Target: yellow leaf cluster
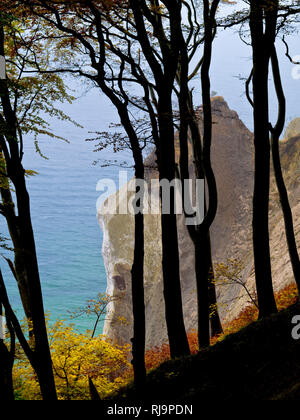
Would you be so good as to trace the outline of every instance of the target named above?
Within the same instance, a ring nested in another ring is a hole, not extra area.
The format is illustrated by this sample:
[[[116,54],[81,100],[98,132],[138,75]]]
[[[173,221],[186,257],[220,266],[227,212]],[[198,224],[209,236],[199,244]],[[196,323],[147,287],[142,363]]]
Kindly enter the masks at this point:
[[[49,328],[49,339],[53,363],[53,367],[58,396],[59,400],[90,400],[88,377],[92,378],[95,385],[101,397],[107,396],[126,384],[128,375],[123,375],[131,368],[128,360],[129,346],[121,346],[115,345],[103,336],[92,338],[89,330],[84,334],[75,331],[73,325],[67,325],[61,321],[57,321],[55,325]],[[18,359],[14,369],[14,379],[16,392],[20,399],[25,400],[40,400],[41,396],[37,379],[35,374],[24,355]]]

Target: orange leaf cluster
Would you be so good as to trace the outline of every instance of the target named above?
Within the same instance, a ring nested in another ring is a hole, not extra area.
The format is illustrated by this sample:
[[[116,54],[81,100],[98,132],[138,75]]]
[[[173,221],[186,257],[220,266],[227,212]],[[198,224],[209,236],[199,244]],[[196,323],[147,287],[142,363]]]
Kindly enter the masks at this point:
[[[238,317],[223,325],[224,334],[217,336],[211,338],[211,346],[222,340],[227,336],[237,332],[257,320],[258,314],[257,308],[253,305],[248,305],[239,315]],[[164,343],[161,347],[156,347],[146,352],[146,367],[148,371],[157,367],[170,358],[170,349],[168,343]],[[279,311],[283,310],[296,303],[298,299],[298,291],[296,286],[294,283],[285,287],[275,294],[276,303]],[[197,354],[199,348],[198,345],[198,332],[193,330],[188,333],[188,338],[192,355],[193,354]]]

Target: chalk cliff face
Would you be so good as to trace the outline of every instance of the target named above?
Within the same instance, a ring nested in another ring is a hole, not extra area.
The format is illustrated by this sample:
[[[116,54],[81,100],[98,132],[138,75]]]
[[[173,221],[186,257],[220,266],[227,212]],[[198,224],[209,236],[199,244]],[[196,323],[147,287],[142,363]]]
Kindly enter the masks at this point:
[[[212,159],[218,187],[219,199],[218,213],[211,230],[213,257],[215,262],[226,262],[227,258],[240,259],[244,266],[243,277],[251,289],[254,284],[254,272],[251,235],[251,213],[253,186],[253,157],[252,134],[239,119],[237,113],[231,110],[223,98],[217,97],[212,99],[213,119],[213,134]],[[131,277],[130,272],[133,260],[134,218],[131,214],[107,214],[102,207],[99,212],[98,218],[104,234],[103,249],[103,256],[107,274],[107,293],[119,299],[110,304],[103,333],[119,343],[129,343],[132,336]],[[161,344],[167,340],[167,335],[164,314],[164,308],[161,257],[161,234],[160,215],[145,215],[145,297],[147,328],[147,349]],[[193,247],[186,228],[183,216],[178,216],[178,233],[179,239],[183,302],[186,330],[197,329],[197,310]],[[270,228],[274,282],[277,289],[291,282],[293,278],[288,256],[283,225],[276,187],[273,180],[272,184],[270,214],[271,218]],[[300,138],[296,137],[282,143],[282,157],[295,218],[297,237],[300,244],[300,164],[299,154]],[[237,286],[222,286],[217,290],[220,312],[222,320],[233,318],[247,305],[248,299],[244,292]],[[116,199],[119,207],[131,199],[135,193],[126,191],[133,188],[133,180],[127,185],[120,189],[115,196],[110,197],[105,204],[106,209],[112,207]],[[157,172],[154,168],[155,158],[154,152],[148,159],[147,179],[157,178]],[[127,319],[126,324],[119,322],[120,317]],[[202,123],[200,109],[200,128]]]

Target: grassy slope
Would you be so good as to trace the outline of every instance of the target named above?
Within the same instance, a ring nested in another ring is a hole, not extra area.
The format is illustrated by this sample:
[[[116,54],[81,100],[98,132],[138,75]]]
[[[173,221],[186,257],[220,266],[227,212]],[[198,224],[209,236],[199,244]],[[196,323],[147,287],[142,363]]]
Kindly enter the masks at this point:
[[[294,315],[300,315],[300,305],[298,304],[269,318],[254,323],[235,334],[229,336],[221,342],[197,355],[186,359],[166,362],[148,375],[146,394],[151,401],[168,401],[185,402],[192,400],[199,402],[210,400],[221,401],[241,399],[250,400],[282,399],[293,400],[300,399],[300,340],[296,341],[292,338],[291,333],[293,327],[291,321]],[[121,392],[118,397],[135,400],[135,394],[131,387]]]

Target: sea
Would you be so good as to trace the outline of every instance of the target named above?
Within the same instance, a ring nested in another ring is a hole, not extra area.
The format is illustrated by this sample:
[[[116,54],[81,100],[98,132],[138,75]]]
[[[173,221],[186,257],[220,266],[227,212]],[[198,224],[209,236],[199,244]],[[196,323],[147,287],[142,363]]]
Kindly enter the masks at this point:
[[[102,244],[102,233],[97,221],[96,212],[96,203],[100,193],[95,190],[99,180],[105,178],[113,179],[118,184],[120,162],[128,162],[128,179],[132,176],[130,151],[126,151],[116,154],[110,149],[95,153],[93,143],[85,140],[96,136],[95,132],[115,130],[109,125],[120,122],[116,111],[109,101],[98,89],[85,85],[82,79],[66,78],[66,83],[77,98],[74,103],[60,105],[64,112],[82,126],[82,128],[63,121],[49,120],[49,124],[55,133],[69,140],[68,142],[43,136],[39,139],[39,147],[48,160],[43,158],[36,152],[32,135],[25,136],[24,168],[36,171],[37,175],[29,178],[27,182],[31,200],[32,218],[36,241],[39,265],[43,291],[45,309],[52,324],[56,320],[63,320],[67,323],[74,323],[75,328],[82,332],[93,327],[93,318],[85,316],[72,320],[71,313],[85,306],[87,300],[96,298],[99,293],[104,293],[106,289],[106,274],[101,252]],[[211,73],[212,89],[213,95],[223,96],[233,110],[237,111],[241,119],[250,130],[253,126],[252,117],[252,110],[245,96],[245,81],[251,72],[251,52],[246,35],[242,40],[237,30],[228,29],[220,31],[215,42]],[[300,66],[292,65],[285,55],[285,49],[282,41],[277,41],[283,82],[287,98],[287,123],[300,115]],[[5,279],[12,304],[20,319],[23,315],[16,285],[8,269],[5,261],[1,258],[0,263]],[[299,40],[297,34],[287,37],[292,57],[300,54]],[[198,76],[194,81],[194,101],[197,106],[201,104],[200,80]],[[273,89],[270,81],[271,101],[271,120],[275,121],[277,114],[277,107]],[[9,236],[3,219],[0,222],[0,233],[5,236]],[[101,333],[102,323],[98,332]]]

